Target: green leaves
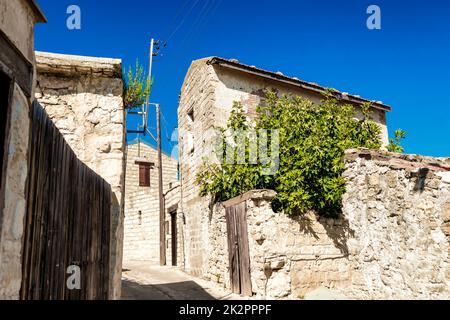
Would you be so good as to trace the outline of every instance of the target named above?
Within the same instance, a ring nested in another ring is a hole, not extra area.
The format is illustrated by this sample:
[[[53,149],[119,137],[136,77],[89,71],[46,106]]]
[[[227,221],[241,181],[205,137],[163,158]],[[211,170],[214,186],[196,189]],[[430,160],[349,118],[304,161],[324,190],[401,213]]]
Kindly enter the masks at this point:
[[[387,148],[389,152],[403,153],[404,151],[403,145],[402,147],[401,144],[401,140],[405,139],[407,135],[407,133],[401,129],[397,129],[395,132],[395,134],[394,138],[390,138],[389,140],[390,142]]]
[[[148,79],[143,70],[143,68],[137,59],[134,74],[130,65],[128,72],[124,73],[123,86],[124,84],[124,106],[128,109],[132,109],[144,105],[150,93],[152,84],[150,79]]]
[[[355,121],[356,113],[352,105],[344,105],[335,99],[331,91],[319,105],[300,97],[286,96],[278,97],[275,92],[267,92],[265,102],[256,108],[258,116],[255,129],[279,130],[280,168],[274,175],[266,176],[261,173],[263,166],[259,164],[224,164],[212,166],[204,163],[197,175],[196,182],[200,187],[201,196],[212,195],[216,201],[227,200],[253,189],[273,189],[278,193],[273,202],[273,207],[290,215],[297,215],[313,210],[324,216],[337,216],[341,210],[341,200],[345,190],[345,181],[342,175],[344,168],[344,150],[351,148],[365,147],[378,150],[381,146],[379,126],[370,119],[371,104],[364,105],[360,111],[363,119]],[[248,130],[249,126],[242,105],[235,103],[226,127],[222,132],[223,135],[228,129],[237,129]],[[249,151],[248,140],[245,145],[247,158]]]

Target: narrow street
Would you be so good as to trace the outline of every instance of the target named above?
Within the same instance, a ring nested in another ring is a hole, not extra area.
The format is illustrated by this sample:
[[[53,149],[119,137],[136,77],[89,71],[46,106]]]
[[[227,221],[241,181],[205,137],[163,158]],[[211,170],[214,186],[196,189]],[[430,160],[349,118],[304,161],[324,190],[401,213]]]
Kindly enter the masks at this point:
[[[219,287],[214,286],[211,282],[206,281],[191,276],[181,271],[175,267],[148,266],[145,262],[124,263],[122,277],[122,300],[238,300],[243,298],[238,295],[232,294]]]

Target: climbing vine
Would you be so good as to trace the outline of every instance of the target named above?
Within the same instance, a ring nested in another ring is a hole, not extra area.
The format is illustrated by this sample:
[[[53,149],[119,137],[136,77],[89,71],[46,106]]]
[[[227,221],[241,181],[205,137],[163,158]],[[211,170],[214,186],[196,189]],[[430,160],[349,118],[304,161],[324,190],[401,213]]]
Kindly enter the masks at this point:
[[[273,175],[262,174],[265,165],[259,164],[227,164],[212,164],[204,161],[196,177],[196,182],[200,187],[200,196],[211,195],[215,201],[223,201],[254,189],[273,189],[278,193],[273,202],[274,209],[290,215],[299,215],[313,209],[321,215],[335,217],[341,212],[341,200],[345,190],[345,182],[342,175],[344,170],[344,153],[345,149],[363,147],[378,150],[381,146],[379,126],[371,121],[370,114],[371,107],[369,103],[362,105],[362,120],[356,120],[354,107],[348,104],[344,105],[334,98],[330,90],[321,104],[317,104],[301,97],[287,96],[278,97],[275,92],[268,92],[264,103],[257,108],[257,116],[254,122],[248,120],[241,104],[235,103],[226,127],[219,130],[225,145],[238,143],[226,134],[230,129],[237,130],[260,129],[279,130],[279,170]],[[249,144],[246,140],[245,145],[246,159],[249,159]]]

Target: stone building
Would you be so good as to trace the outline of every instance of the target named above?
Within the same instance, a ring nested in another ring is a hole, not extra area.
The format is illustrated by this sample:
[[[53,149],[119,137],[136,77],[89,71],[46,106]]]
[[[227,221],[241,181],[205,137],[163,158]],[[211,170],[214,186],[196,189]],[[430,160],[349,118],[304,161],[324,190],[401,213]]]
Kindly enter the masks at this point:
[[[178,113],[179,118],[181,186],[185,241],[185,268],[188,272],[213,281],[235,292],[260,298],[300,299],[324,295],[328,298],[377,299],[447,299],[450,295],[450,217],[450,159],[397,154],[384,151],[348,150],[345,156],[346,193],[343,199],[343,214],[337,219],[320,217],[313,212],[294,218],[272,211],[271,201],[277,194],[271,190],[255,190],[222,203],[212,204],[208,197],[200,197],[194,181],[198,167],[206,156],[213,138],[210,128],[225,125],[234,101],[241,102],[250,118],[255,116],[255,108],[261,101],[265,89],[269,88],[281,93],[292,93],[318,102],[324,89],[317,85],[220,58],[208,58],[193,62],[187,74],[182,88]],[[383,143],[387,145],[386,113],[391,108],[377,101],[373,106],[374,121],[381,126]],[[337,97],[358,107],[365,100],[357,96],[336,93]]]
[[[157,150],[154,146],[143,140],[137,139],[127,143],[126,180],[125,193],[124,256],[124,263],[135,261],[146,261],[151,265],[160,265],[160,222],[159,199],[158,168]],[[166,218],[166,258],[168,265],[177,265],[182,259],[182,249],[178,237],[180,228],[178,228],[180,217],[177,213],[180,198],[178,176],[178,161],[168,154],[163,153],[162,157],[163,171],[163,190],[165,198]],[[172,259],[173,251],[177,258]]]
[[[125,112],[123,105],[122,63],[120,59],[101,58],[36,52],[36,67],[37,71],[36,90],[36,99],[43,107],[79,159],[110,184],[113,192],[112,217],[112,228],[111,276],[110,291],[113,298],[120,298],[122,259],[124,203],[125,167]]]
[[[28,175],[28,152],[30,117],[29,115],[31,104],[34,99],[34,63],[35,59],[34,48],[34,27],[36,23],[46,22],[46,18],[34,1],[30,0],[13,1],[9,0],[0,0],[0,125],[1,157],[0,166],[2,171],[0,185],[0,299],[18,299],[22,279],[21,260],[21,254],[24,218],[26,209],[26,182]]]
[[[210,199],[203,197],[199,197],[198,188],[194,182],[197,171],[204,157],[207,157],[212,143],[211,128],[225,126],[234,101],[241,102],[250,119],[256,115],[256,107],[262,100],[267,89],[275,90],[280,94],[287,93],[304,97],[316,102],[320,102],[326,89],[316,84],[285,76],[279,72],[275,73],[242,64],[234,60],[229,60],[215,57],[193,61],[188,71],[182,86],[178,110],[179,128],[179,139],[182,205],[186,220],[185,257],[187,272],[202,276],[209,272],[208,255],[213,249],[208,236],[210,228]],[[373,102],[373,120],[380,125],[382,133],[382,141],[386,146],[388,139],[386,120],[386,112],[390,111],[390,107],[380,102]],[[357,107],[369,100],[345,93],[336,93],[336,97],[344,102],[352,104]]]

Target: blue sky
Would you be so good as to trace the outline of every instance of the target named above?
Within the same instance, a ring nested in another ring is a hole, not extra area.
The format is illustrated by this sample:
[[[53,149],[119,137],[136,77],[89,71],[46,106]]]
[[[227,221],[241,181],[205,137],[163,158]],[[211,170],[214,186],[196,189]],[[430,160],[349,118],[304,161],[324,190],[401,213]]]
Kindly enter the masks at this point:
[[[404,145],[407,152],[438,156],[450,156],[450,2],[445,0],[375,1],[354,0],[338,1],[322,0],[308,1],[298,0],[260,1],[230,0],[130,0],[126,1],[86,0],[37,0],[50,22],[36,27],[36,50],[62,53],[121,58],[125,67],[135,63],[137,57],[146,67],[149,38],[169,40],[162,57],[157,58],[154,65],[154,83],[152,101],[161,103],[165,121],[163,121],[164,150],[170,152],[173,143],[167,141],[177,124],[176,111],[181,84],[192,60],[209,56],[218,56],[237,59],[244,63],[286,74],[375,100],[380,100],[392,106],[393,110],[388,116],[389,133],[400,127],[409,133]],[[366,8],[372,4],[380,5],[382,16],[382,30],[368,30]],[[73,3],[81,8],[81,30],[68,30],[66,26],[66,8]]]

